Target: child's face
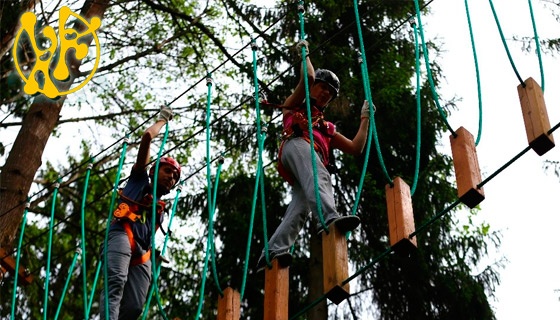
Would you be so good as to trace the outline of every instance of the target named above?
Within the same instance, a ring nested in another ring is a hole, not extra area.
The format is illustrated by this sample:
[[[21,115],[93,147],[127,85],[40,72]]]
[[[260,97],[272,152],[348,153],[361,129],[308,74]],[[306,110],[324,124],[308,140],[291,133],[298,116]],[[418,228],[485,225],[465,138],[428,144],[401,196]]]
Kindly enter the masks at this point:
[[[330,101],[334,95],[333,88],[332,90],[331,86],[326,83],[322,81],[317,81],[319,82],[315,82],[311,88],[310,92],[310,96],[316,100],[316,103],[318,107],[323,107],[327,105]]]

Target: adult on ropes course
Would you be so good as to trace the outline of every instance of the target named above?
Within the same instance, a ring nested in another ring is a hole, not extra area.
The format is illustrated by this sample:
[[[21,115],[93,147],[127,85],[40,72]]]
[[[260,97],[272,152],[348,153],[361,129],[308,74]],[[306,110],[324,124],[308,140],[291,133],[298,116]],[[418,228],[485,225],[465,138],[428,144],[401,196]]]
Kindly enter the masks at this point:
[[[338,149],[345,153],[359,155],[363,150],[366,142],[370,115],[367,100],[363,104],[359,129],[352,141],[336,131],[334,124],[324,119],[323,113],[330,102],[338,96],[340,88],[340,81],[332,71],[324,69],[315,70],[308,56],[301,70],[300,79],[293,92],[280,107],[283,113],[283,126],[282,141],[279,151],[278,172],[292,187],[292,199],[279,226],[269,240],[268,245],[270,260],[277,259],[280,264],[286,266],[290,265],[292,257],[289,249],[294,243],[310,211],[328,226],[334,222],[338,229],[344,233],[353,230],[359,226],[361,220],[355,215],[340,215],[336,210],[332,185],[329,170],[329,155],[332,148]],[[257,264],[257,270],[263,270],[267,264],[264,249]],[[306,97],[309,97],[313,136],[310,135]],[[315,162],[310,150],[310,141],[313,141],[315,154],[320,161]],[[315,192],[314,164],[316,168],[318,199]],[[317,224],[319,233],[325,230],[322,224]],[[307,42],[304,40],[297,45],[307,46]],[[319,199],[321,207],[316,206]]]
[[[150,146],[152,141],[171,118],[173,114],[171,108],[163,107],[159,114],[157,121],[145,131],[141,139],[136,161],[132,168],[129,179],[125,187],[119,191],[120,198],[109,229],[104,257],[107,264],[106,286],[108,294],[103,290],[101,294],[100,309],[101,319],[132,319],[137,319],[142,313],[151,281],[152,275],[151,242],[152,228],[152,212],[156,212],[156,230],[162,225],[165,202],[160,200],[161,196],[168,194],[180,179],[181,168],[178,162],[170,157],[162,157],[159,162],[159,167],[156,173],[156,162],[151,167],[148,174],[146,168],[150,161]],[[156,193],[157,207],[153,210],[154,180],[157,180]]]

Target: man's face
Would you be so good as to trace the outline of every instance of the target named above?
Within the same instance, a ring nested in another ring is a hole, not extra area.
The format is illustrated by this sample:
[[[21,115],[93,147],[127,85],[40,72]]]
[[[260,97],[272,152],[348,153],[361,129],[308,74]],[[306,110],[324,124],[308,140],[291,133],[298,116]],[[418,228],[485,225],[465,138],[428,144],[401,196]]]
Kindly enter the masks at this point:
[[[158,176],[158,186],[163,187],[165,192],[168,193],[171,189],[178,181],[179,177],[179,173],[177,169],[171,165],[165,163],[161,163],[159,167]]]

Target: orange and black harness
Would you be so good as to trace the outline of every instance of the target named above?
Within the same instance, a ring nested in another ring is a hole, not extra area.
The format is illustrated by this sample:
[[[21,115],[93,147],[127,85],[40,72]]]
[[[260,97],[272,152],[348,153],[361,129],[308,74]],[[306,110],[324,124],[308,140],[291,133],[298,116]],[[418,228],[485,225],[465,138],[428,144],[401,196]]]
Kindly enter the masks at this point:
[[[119,195],[122,201],[113,213],[114,218],[113,223],[120,223],[127,235],[130,243],[132,254],[131,262],[130,266],[133,266],[145,263],[151,258],[151,248],[147,250],[144,254],[140,255],[137,252],[141,252],[137,247],[137,243],[134,238],[134,235],[132,231],[131,223],[139,222],[144,223],[146,222],[146,217],[145,213],[150,210],[153,199],[151,195],[144,198],[141,203],[127,197],[123,195],[122,190],[119,190]],[[156,213],[157,215],[156,232],[161,224],[159,218],[165,208],[165,201],[158,200],[156,206]],[[162,232],[164,232],[162,227]]]

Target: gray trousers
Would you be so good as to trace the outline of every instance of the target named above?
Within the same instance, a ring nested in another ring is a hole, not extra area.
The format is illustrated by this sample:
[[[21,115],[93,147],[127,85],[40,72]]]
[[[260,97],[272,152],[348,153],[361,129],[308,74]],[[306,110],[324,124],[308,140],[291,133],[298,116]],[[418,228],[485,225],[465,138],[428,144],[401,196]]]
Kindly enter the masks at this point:
[[[304,138],[294,138],[285,142],[283,148],[281,162],[295,176],[295,181],[292,187],[292,198],[281,223],[276,230],[270,239],[268,246],[271,254],[275,254],[288,251],[295,241],[300,231],[303,227],[306,219],[311,211],[314,217],[318,216],[313,169],[313,165],[311,155],[310,145]],[[339,217],[335,207],[333,191],[330,174],[321,161],[321,157],[315,152],[318,186],[322,207],[322,213],[324,220],[327,224]],[[316,221],[321,229],[320,221],[317,217]]]
[[[109,230],[107,246],[107,280],[108,285],[109,313],[109,320],[137,319],[142,313],[151,281],[151,258],[146,263],[130,266],[132,253],[129,239],[125,231],[115,230]],[[101,294],[100,305],[100,316],[102,320],[105,320],[105,293],[103,289]]]

